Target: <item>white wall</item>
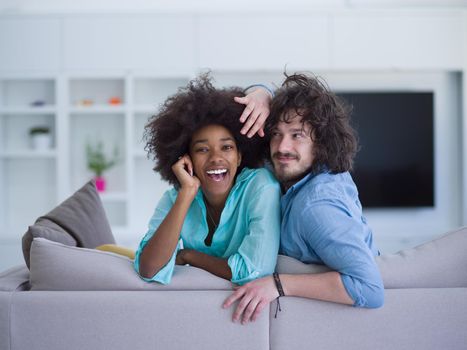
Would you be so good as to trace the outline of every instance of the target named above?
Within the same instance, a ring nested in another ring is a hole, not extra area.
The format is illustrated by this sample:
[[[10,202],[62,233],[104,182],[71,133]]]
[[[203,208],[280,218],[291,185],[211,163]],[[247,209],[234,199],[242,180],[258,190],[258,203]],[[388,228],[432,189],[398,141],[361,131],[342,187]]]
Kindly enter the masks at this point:
[[[466,128],[467,103],[461,104],[461,90],[466,100],[467,38],[467,12],[463,7],[466,1],[411,1],[403,5],[396,1],[320,1],[297,1],[287,2],[287,8],[283,10],[283,2],[267,2],[269,13],[259,14],[266,1],[251,3],[253,11],[247,13],[246,1],[224,4],[212,1],[202,2],[196,6],[190,1],[158,2],[141,1],[133,3],[134,14],[114,14],[128,10],[126,2],[112,2],[112,14],[107,14],[110,2],[83,1],[78,3],[69,1],[43,1],[40,5],[33,1],[9,1],[0,3],[0,55],[0,75],[57,75],[62,77],[87,75],[91,76],[111,74],[124,77],[128,74],[144,75],[190,76],[205,68],[212,68],[219,84],[245,85],[254,82],[280,82],[282,69],[287,65],[288,70],[311,70],[324,76],[334,89],[356,89],[363,88],[386,89],[409,88],[434,90],[436,95],[435,107],[436,207],[432,209],[372,211],[366,213],[383,251],[392,251],[418,243],[467,222],[466,193],[462,180],[467,183],[465,142],[461,130]],[[10,244],[1,246],[0,267],[21,259],[19,245],[15,248]],[[63,179],[58,178],[58,196],[67,192]],[[60,95],[66,86],[60,77],[58,87]],[[67,145],[61,145],[66,154],[59,156],[66,158],[68,153]],[[152,10],[151,14],[137,12],[146,9]],[[7,257],[3,252],[14,252]],[[73,14],[79,7],[80,14]]]

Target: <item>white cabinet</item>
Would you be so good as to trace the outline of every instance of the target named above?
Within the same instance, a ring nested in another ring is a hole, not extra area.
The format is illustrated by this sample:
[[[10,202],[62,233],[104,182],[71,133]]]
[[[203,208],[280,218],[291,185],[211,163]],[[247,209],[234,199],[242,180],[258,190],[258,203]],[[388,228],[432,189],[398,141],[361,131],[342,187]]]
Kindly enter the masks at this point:
[[[461,70],[465,68],[464,53],[465,37],[462,14],[450,12],[443,13],[403,12],[391,13],[362,11],[361,13],[348,13],[335,16],[333,20],[333,68],[366,70],[371,69],[412,69],[419,70],[428,69]]]
[[[148,70],[162,72],[186,72],[192,70],[195,65],[195,35],[193,18],[181,16],[130,16],[115,16],[99,16],[67,17],[63,19],[63,67],[68,70],[78,69],[90,70],[133,69]]]
[[[288,70],[301,69],[324,69],[329,67],[330,58],[329,21],[326,16],[264,16],[242,15],[235,16],[219,15],[201,17],[199,21],[199,67],[217,70],[255,70],[263,71],[267,70],[282,71],[287,67]]]
[[[32,223],[35,218],[51,208],[57,200],[57,189],[55,185],[58,176],[57,171],[56,123],[57,116],[56,99],[56,80],[52,77],[45,78],[0,78],[0,214],[0,237],[9,238],[18,237],[18,234],[26,231],[28,225]],[[51,140],[49,147],[34,149],[31,144],[33,129],[42,133]]]
[[[0,71],[23,70],[57,70],[60,66],[60,22],[58,19],[46,18],[2,18],[0,21]]]

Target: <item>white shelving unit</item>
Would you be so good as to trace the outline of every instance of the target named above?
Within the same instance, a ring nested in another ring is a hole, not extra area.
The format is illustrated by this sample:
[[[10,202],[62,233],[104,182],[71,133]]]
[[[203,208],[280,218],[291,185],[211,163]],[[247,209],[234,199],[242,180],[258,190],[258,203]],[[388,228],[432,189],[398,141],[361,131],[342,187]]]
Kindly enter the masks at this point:
[[[56,78],[52,76],[32,77],[0,77],[0,213],[1,241],[18,240],[35,218],[50,209],[57,202],[58,196],[56,181],[59,175],[57,171],[58,151],[56,146],[57,100]],[[51,149],[41,150],[31,150],[29,131],[35,127],[48,127],[53,140]]]
[[[103,75],[82,74],[43,76],[35,78],[18,76],[0,77],[0,229],[0,242],[19,242],[22,235],[37,217],[47,212],[93,177],[86,164],[86,144],[102,143],[106,154],[111,156],[117,148],[119,162],[103,174],[107,182],[107,190],[100,195],[114,234],[119,244],[134,246],[145,232],[147,223],[158,200],[168,187],[152,170],[153,164],[147,157],[142,139],[145,125],[149,117],[155,113],[163,101],[191,79],[190,74],[172,77],[152,75],[133,75],[126,72],[121,74]],[[53,148],[46,150],[33,150],[29,143],[29,129],[38,126],[49,127],[53,136]],[[40,106],[31,106],[34,102]]]

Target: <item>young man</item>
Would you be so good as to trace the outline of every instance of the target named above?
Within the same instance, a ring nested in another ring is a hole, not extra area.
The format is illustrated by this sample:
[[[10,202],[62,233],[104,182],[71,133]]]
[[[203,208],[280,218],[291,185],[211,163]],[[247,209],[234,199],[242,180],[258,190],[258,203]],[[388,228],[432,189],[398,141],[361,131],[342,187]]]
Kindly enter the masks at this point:
[[[224,303],[223,308],[230,307],[235,301],[239,302],[232,319],[244,323],[255,320],[261,311],[280,295],[303,297],[370,308],[381,307],[384,301],[384,286],[374,258],[379,253],[373,242],[372,232],[363,216],[357,189],[349,173],[357,150],[356,135],[349,122],[350,116],[346,106],[316,78],[300,74],[287,77],[273,99],[271,107],[271,114],[266,122],[266,129],[270,142],[270,156],[275,174],[282,186],[283,194],[281,201],[282,219],[280,253],[293,257],[305,263],[325,264],[334,271],[315,274],[283,274],[261,278],[238,288]]]

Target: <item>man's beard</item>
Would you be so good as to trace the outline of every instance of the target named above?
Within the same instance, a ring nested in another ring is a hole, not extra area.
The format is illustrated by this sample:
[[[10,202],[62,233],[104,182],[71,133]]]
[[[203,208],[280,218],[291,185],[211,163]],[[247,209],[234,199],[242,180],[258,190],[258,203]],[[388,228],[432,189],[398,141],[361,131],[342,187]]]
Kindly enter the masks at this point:
[[[311,167],[299,172],[287,171],[288,165],[284,165],[278,164],[277,167],[273,160],[272,165],[273,163],[274,172],[276,177],[283,187],[287,189],[307,175],[311,171]],[[280,156],[285,157],[289,157],[294,159],[298,162],[300,161],[300,157],[296,154],[275,152],[272,156],[272,160],[276,159],[276,157]]]
[[[278,172],[274,166],[275,175],[279,182],[285,186],[285,187],[289,187],[297,182],[307,175],[309,173],[310,169],[304,171],[299,173],[292,172],[292,173],[285,171]]]

